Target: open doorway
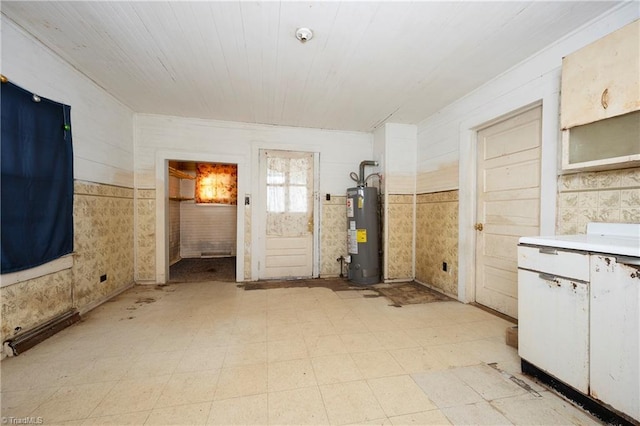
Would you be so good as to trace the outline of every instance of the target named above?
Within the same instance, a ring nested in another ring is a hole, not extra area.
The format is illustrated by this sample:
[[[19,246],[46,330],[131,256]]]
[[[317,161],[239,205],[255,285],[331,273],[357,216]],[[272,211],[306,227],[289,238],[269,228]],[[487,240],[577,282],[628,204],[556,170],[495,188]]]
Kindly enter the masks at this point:
[[[168,204],[167,214],[168,232],[169,282],[223,281],[236,282],[237,212],[237,164],[168,160]]]

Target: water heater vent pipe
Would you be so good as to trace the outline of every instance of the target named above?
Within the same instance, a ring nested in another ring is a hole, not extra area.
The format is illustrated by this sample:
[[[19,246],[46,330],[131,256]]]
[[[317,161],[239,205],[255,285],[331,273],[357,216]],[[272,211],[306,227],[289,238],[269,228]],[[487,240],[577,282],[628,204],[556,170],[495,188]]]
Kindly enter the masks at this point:
[[[365,184],[365,177],[364,170],[365,166],[378,166],[378,161],[368,160],[367,160],[360,162],[358,180],[357,185],[360,186],[364,186]]]

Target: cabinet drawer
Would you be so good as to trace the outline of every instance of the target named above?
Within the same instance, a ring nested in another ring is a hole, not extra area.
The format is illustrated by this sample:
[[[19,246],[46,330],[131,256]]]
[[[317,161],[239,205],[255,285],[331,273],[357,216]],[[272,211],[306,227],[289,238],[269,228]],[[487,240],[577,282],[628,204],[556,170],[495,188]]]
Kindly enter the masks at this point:
[[[552,247],[522,246],[518,246],[518,267],[544,273],[587,282],[589,281],[590,268],[589,263],[589,255],[585,253],[572,252],[555,249]]]

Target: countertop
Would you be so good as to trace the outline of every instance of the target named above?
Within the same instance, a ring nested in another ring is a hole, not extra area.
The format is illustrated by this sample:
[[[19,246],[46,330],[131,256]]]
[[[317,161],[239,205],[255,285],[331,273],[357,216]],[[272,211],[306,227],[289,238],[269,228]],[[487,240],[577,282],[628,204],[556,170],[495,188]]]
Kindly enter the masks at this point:
[[[640,257],[640,237],[628,236],[592,235],[584,234],[578,235],[565,235],[547,236],[521,237],[518,243],[533,245],[583,251],[634,257]]]

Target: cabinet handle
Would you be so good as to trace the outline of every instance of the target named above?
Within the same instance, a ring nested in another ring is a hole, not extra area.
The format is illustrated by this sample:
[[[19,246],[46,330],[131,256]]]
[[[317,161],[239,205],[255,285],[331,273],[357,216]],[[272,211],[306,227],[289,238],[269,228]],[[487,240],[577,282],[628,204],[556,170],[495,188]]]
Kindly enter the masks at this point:
[[[558,255],[558,253],[556,249],[552,248],[539,248],[539,253],[541,254],[554,255]]]
[[[540,279],[547,281],[555,281],[557,277],[555,275],[544,273],[539,273],[538,275]]]
[[[609,95],[608,88],[607,88],[602,92],[601,99],[601,104],[604,109],[607,109],[608,107],[609,99]]]

